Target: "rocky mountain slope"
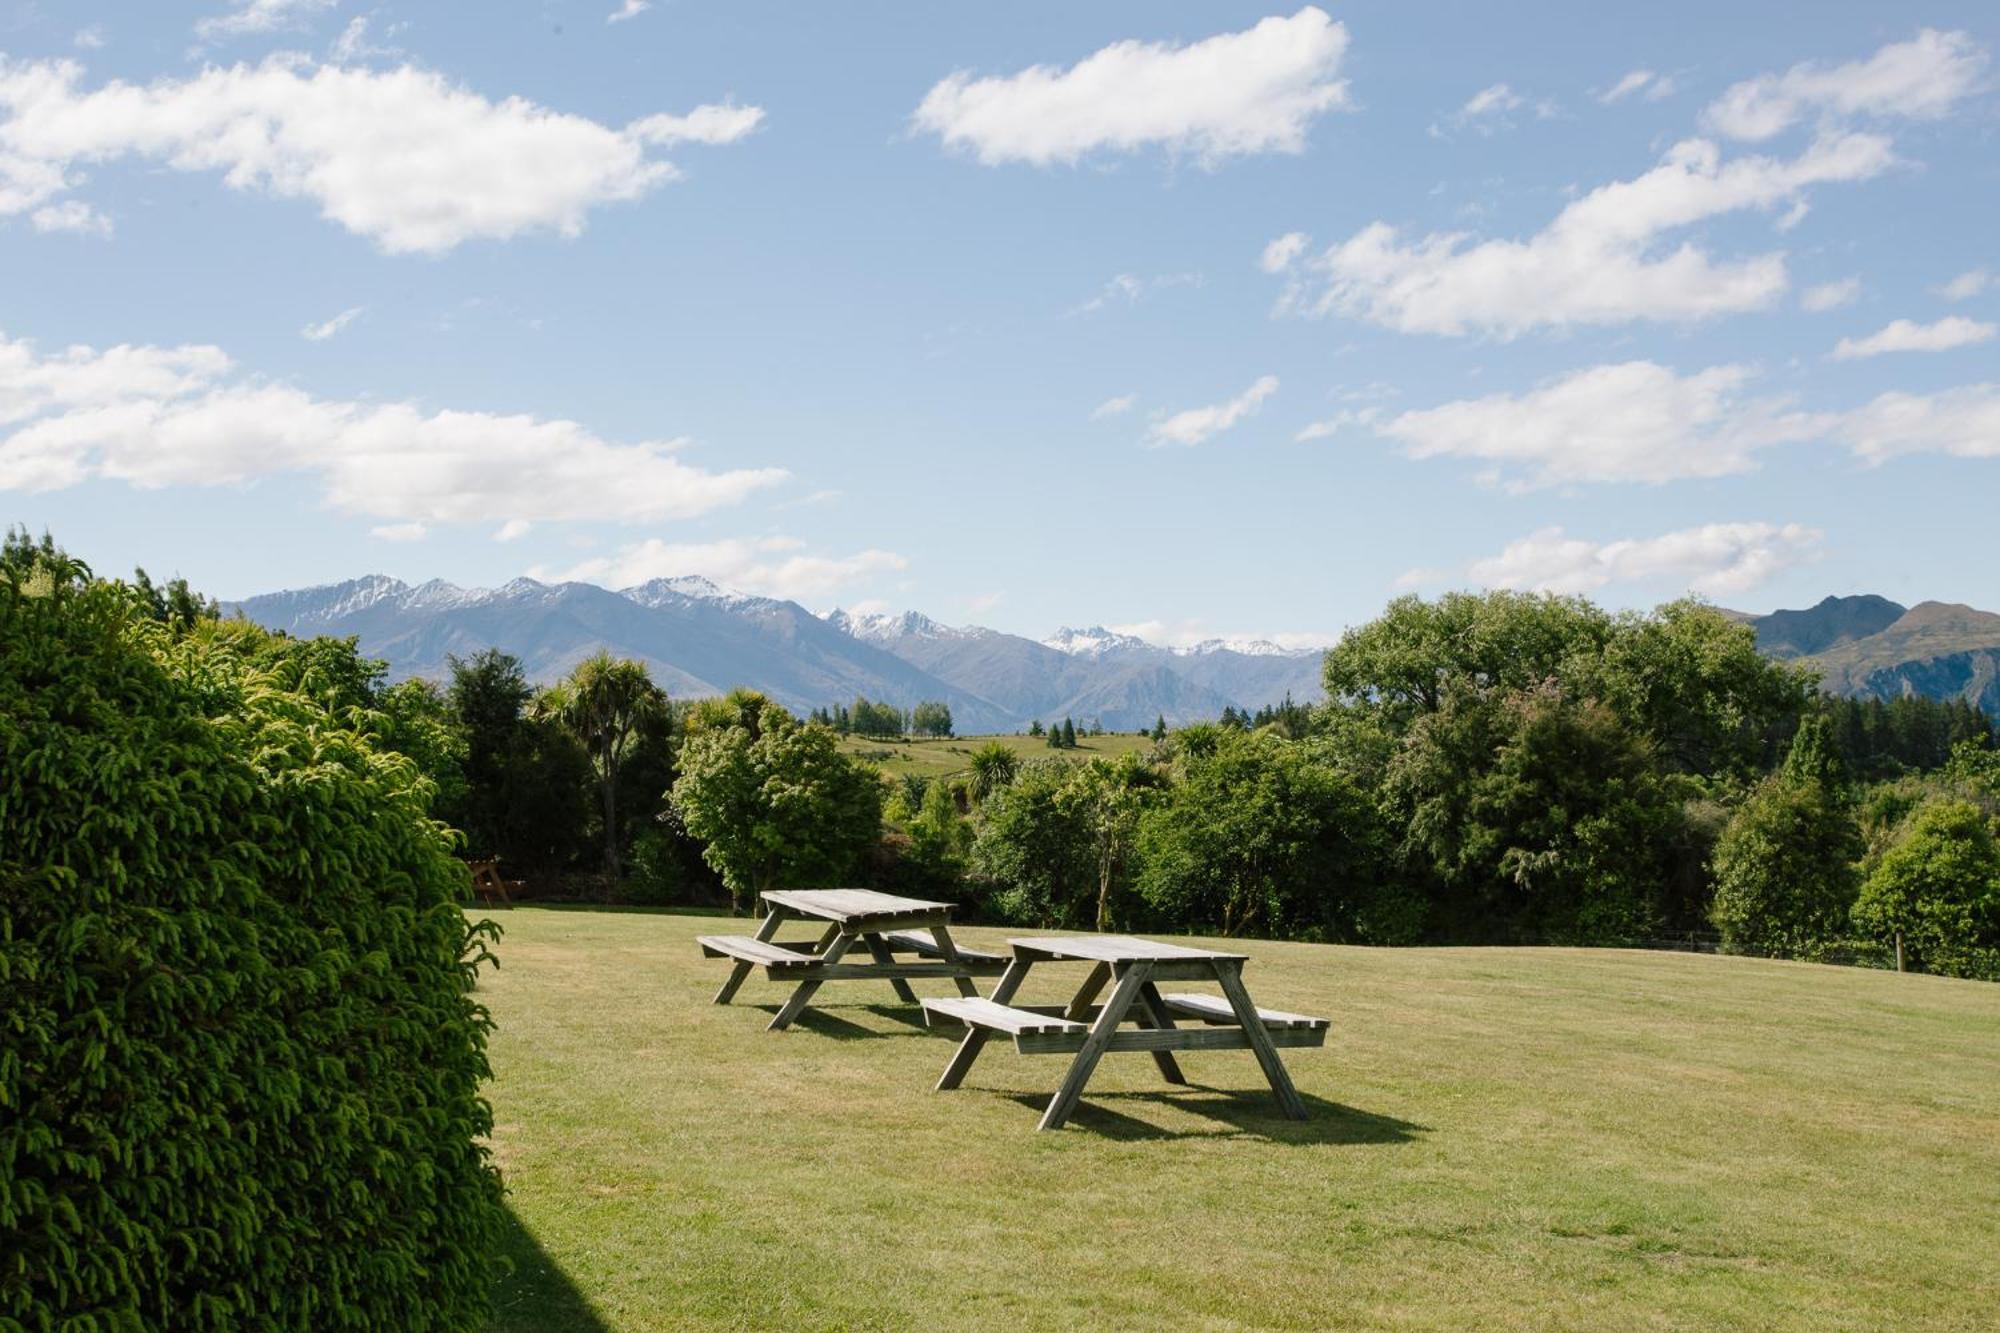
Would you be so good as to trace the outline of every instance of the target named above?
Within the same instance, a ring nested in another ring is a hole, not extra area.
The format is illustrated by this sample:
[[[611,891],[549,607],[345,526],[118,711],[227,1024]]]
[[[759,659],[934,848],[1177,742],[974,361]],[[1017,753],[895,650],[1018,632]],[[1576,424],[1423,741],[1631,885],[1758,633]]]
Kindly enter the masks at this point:
[[[1953,603],[1925,602],[1908,608],[1878,596],[1828,597],[1813,608],[1741,617],[1757,631],[1760,648],[1774,657],[1802,659],[1821,672],[1823,687],[1838,695],[1889,699],[1912,693],[1940,699],[1962,698],[2000,716],[2000,615]]]

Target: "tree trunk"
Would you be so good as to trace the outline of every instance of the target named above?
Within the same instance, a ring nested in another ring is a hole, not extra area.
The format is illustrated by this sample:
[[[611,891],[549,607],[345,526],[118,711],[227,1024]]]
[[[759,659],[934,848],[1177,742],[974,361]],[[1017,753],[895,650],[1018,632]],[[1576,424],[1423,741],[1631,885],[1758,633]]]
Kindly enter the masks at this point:
[[[616,800],[617,770],[614,757],[607,753],[602,780],[602,802],[603,808],[605,869],[615,883],[621,874],[615,813]]]

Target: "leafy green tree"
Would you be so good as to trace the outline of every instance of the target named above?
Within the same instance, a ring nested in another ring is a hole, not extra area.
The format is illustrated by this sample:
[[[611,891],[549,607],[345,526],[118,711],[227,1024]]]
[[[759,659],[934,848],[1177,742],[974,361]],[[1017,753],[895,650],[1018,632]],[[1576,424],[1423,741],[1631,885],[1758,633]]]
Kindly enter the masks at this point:
[[[1154,785],[1151,775],[1133,755],[1114,762],[1099,758],[1074,768],[1058,793],[1058,801],[1087,838],[1087,850],[1095,869],[1096,892],[1093,928],[1101,932],[1112,929],[1115,891],[1126,875],[1147,793]]]
[[[155,584],[144,569],[135,570],[133,586],[143,607],[151,618],[183,631],[191,629],[200,621],[219,619],[220,609],[216,601],[193,591],[185,578],[176,577],[163,584]]]
[[[1139,835],[1138,891],[1159,917],[1180,929],[1228,934],[1301,932],[1334,938],[1405,942],[1421,928],[1421,902],[1390,912],[1369,886],[1379,883],[1382,840],[1366,795],[1329,763],[1320,748],[1284,740],[1270,733],[1229,730],[1213,748],[1185,760],[1183,781],[1145,813]]]
[[[1073,723],[1069,718],[1065,718],[1061,733],[1062,739],[1061,744],[1064,749],[1076,749],[1076,733]]]
[[[1024,763],[1014,781],[994,794],[984,806],[971,857],[972,871],[990,886],[996,908],[1006,920],[1042,926],[1085,929],[1093,918],[1098,885],[1099,862],[1094,852],[1096,844],[1084,804],[1065,797],[1074,766],[1054,756]]]
[[[1168,734],[1164,714],[1159,714],[1155,725],[1150,734],[1152,741],[1161,742],[1165,740]]]
[[[910,727],[915,734],[943,738],[952,736],[954,731],[952,716],[948,704],[940,701],[925,701],[917,704],[910,714]]]
[[[1843,776],[1825,719],[1813,716],[1800,726],[1782,771],[1764,780],[1732,815],[1717,843],[1713,865],[1715,892],[1711,913],[1727,951],[1781,957],[1814,957],[1845,936],[1859,881],[1857,863],[1864,850],[1855,816],[1842,797]]]
[[[825,728],[800,724],[775,705],[765,708],[757,727],[731,726],[698,730],[684,745],[671,801],[687,831],[702,843],[704,859],[720,875],[740,910],[749,908],[761,892],[776,888],[832,885],[851,874],[862,855],[879,837],[884,793],[876,771],[843,755],[836,736]]]
[[[994,793],[1010,784],[1020,770],[1020,759],[1018,753],[1003,742],[994,739],[981,746],[970,758],[971,778],[970,790],[975,801],[984,802]]]
[[[973,836],[971,827],[959,811],[949,786],[942,782],[925,782],[913,798],[909,792],[897,792],[883,812],[886,820],[903,826],[909,843],[903,857],[922,892],[951,893],[957,889],[964,872]]]
[[[1033,737],[1041,737],[1044,733],[1044,728],[1042,723],[1037,719],[1031,721],[1028,734]]]
[[[599,653],[580,662],[567,679],[543,692],[536,702],[537,713],[559,724],[580,742],[590,756],[599,791],[604,870],[615,880],[621,872],[620,831],[617,814],[620,771],[632,747],[648,724],[666,710],[666,695],[651,679],[643,663]]]
[[[2000,853],[1988,815],[1972,802],[1941,799],[1922,807],[1864,884],[1853,910],[1854,924],[1866,935],[1885,944],[1896,942],[1917,965],[1941,974],[2000,980]]]

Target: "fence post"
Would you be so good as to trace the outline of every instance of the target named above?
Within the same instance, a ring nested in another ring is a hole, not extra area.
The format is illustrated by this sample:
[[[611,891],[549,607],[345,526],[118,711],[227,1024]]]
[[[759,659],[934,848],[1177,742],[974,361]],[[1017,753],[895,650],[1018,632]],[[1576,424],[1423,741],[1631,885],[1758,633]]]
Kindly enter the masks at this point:
[[[1905,970],[1904,949],[1902,932],[1897,931],[1894,938],[1895,950],[1896,970],[1900,973]]]

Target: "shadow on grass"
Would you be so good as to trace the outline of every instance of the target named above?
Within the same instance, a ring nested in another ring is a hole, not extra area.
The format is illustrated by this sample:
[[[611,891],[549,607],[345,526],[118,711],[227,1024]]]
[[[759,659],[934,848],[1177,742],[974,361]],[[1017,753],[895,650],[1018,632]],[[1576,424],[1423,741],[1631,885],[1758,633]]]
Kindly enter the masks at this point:
[[[544,1250],[519,1219],[511,1207],[507,1207],[498,1249],[512,1267],[497,1283],[490,1333],[611,1333],[608,1326],[560,1266]]]
[[[1372,1113],[1301,1092],[1309,1119],[1298,1122],[1285,1117],[1268,1091],[1238,1092],[1199,1086],[1151,1092],[1086,1093],[1067,1124],[1113,1139],[1128,1140],[1251,1137],[1284,1144],[1357,1146],[1405,1143],[1428,1131],[1428,1126]],[[1125,1113],[1120,1107],[1164,1106],[1213,1121],[1216,1129],[1169,1129]],[[1010,1099],[1040,1114],[1046,1107],[1052,1094],[1010,1094]]]
[[[920,1009],[906,1005],[874,1004],[839,1006],[831,1008],[809,1007],[792,1022],[792,1028],[842,1041],[897,1038],[932,1034],[932,1030],[926,1025]],[[891,1020],[909,1030],[903,1031],[885,1031],[865,1026],[840,1016],[836,1009],[852,1009]],[[748,1006],[774,1016],[782,1006],[778,1002]]]

